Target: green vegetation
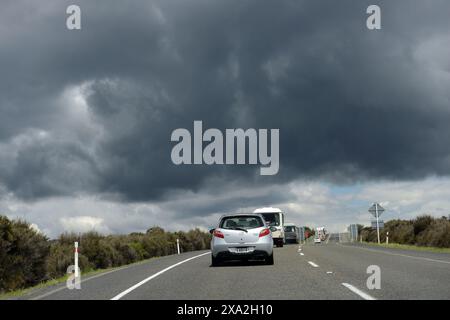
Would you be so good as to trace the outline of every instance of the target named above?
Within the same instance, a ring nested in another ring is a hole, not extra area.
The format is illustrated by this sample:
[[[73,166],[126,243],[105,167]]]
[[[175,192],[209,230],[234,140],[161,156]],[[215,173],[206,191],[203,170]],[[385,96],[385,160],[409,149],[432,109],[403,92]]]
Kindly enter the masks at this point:
[[[27,289],[19,289],[11,291],[9,291],[5,293],[0,293],[0,300],[5,300],[10,299],[16,297],[20,297],[28,293],[33,290],[43,288],[61,283],[66,281],[68,276],[68,275],[55,279],[44,281],[34,286],[26,288]]]
[[[401,245],[413,247],[444,248],[450,248],[450,220],[445,217],[437,218],[427,215],[423,215],[411,220],[391,220],[385,223],[380,235],[380,239],[382,243],[386,242],[387,231],[389,234],[389,242],[395,245]],[[363,241],[372,243],[377,242],[377,231],[369,227],[365,227],[360,230],[360,235]]]
[[[176,238],[180,239],[180,248],[182,252],[209,249],[210,234],[197,229],[186,232],[167,232],[158,226],[148,229],[146,233],[132,233],[128,235],[102,235],[96,232],[90,232],[79,235],[70,233],[61,234],[56,240],[50,240],[32,228],[27,222],[20,220],[12,220],[0,215],[0,293],[8,293],[38,285],[44,285],[51,281],[62,281],[69,265],[73,264],[73,245],[75,241],[79,241],[79,265],[84,274],[91,271],[101,269],[107,269],[133,263],[154,257],[168,255],[176,253]]]

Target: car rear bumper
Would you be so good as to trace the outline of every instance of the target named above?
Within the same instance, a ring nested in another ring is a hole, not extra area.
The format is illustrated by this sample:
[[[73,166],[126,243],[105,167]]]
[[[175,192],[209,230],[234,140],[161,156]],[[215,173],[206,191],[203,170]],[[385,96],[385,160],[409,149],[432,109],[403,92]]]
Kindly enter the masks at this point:
[[[212,248],[212,255],[215,257],[219,257],[225,259],[241,259],[256,258],[260,257],[264,258],[273,254],[273,244],[271,238],[270,241],[265,242],[261,243],[245,244],[215,244]],[[236,248],[245,248],[251,247],[253,251],[244,253],[238,253],[234,252]]]
[[[234,253],[227,251],[219,252],[216,257],[222,260],[233,260],[252,259],[265,259],[271,255],[272,253],[270,254],[265,251],[257,250],[252,251],[254,252],[248,253]]]

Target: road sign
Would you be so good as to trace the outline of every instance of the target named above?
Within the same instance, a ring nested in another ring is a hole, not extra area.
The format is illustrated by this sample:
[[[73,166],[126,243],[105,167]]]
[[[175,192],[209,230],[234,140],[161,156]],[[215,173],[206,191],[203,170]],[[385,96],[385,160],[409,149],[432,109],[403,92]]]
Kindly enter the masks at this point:
[[[378,218],[385,210],[385,209],[381,207],[378,203],[374,203],[369,209],[368,211],[375,217],[377,217],[377,212],[378,214]]]
[[[305,240],[306,231],[305,233],[305,227],[300,227],[299,230],[299,237],[300,239],[298,240],[303,241]]]
[[[377,234],[378,244],[380,244],[380,234],[379,229],[380,231],[380,225],[379,216],[385,211],[378,203],[374,203],[369,209],[368,211],[376,218],[376,224]],[[384,224],[383,225],[384,227]]]
[[[372,230],[373,229],[377,229],[377,221],[371,221]],[[384,221],[380,220],[379,219],[378,224],[380,229],[384,228]]]
[[[358,235],[358,226],[355,224],[351,224],[348,228],[348,230],[350,234],[350,238],[352,242],[355,241],[357,241]]]

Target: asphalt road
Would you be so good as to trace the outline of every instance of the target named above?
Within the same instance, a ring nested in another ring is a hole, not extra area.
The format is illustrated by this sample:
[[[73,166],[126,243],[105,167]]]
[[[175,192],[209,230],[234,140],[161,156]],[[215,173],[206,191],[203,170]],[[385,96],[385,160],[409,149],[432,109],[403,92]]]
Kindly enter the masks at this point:
[[[275,264],[271,266],[255,263],[230,263],[224,266],[210,267],[210,255],[206,250],[153,259],[148,261],[90,277],[83,277],[80,290],[69,290],[63,284],[33,291],[21,299],[191,299],[364,299],[450,299],[450,255],[369,247],[356,245],[342,245],[331,241],[326,244],[308,244],[303,246],[289,245],[274,249]],[[365,282],[369,276],[366,272],[369,265],[379,266],[381,273],[381,288],[369,290]]]

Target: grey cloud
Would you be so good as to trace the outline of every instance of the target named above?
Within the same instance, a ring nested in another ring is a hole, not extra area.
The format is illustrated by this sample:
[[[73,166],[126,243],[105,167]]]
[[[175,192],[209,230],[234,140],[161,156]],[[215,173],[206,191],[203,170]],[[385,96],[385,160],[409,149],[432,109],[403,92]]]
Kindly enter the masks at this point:
[[[8,190],[26,199],[75,194],[82,192],[117,194],[130,201],[166,199],[173,191],[191,190],[197,192],[215,188],[223,189],[237,180],[240,188],[284,183],[296,179],[348,182],[378,179],[416,179],[431,175],[446,175],[450,172],[448,64],[442,57],[449,37],[448,2],[433,0],[433,6],[421,1],[381,1],[383,25],[382,31],[370,32],[365,28],[365,9],[369,1],[279,1],[129,1],[114,3],[107,1],[79,1],[83,17],[83,29],[76,33],[64,29],[65,8],[70,1],[13,1],[0,14],[0,65],[3,75],[0,81],[0,180]],[[174,166],[170,160],[170,133],[178,127],[191,128],[194,120],[203,120],[205,126],[223,129],[237,127],[280,128],[280,173],[273,177],[259,177],[256,167]],[[74,121],[61,96],[68,87],[79,87],[88,114]],[[31,130],[42,130],[49,133],[48,140],[15,147],[10,141]],[[257,196],[251,200],[242,199],[233,207],[246,206],[265,199]],[[202,211],[214,210],[207,205]]]

